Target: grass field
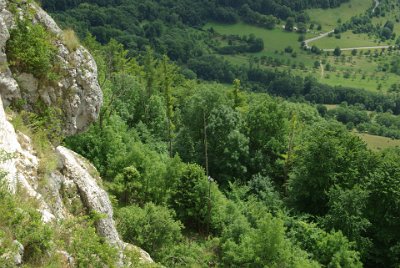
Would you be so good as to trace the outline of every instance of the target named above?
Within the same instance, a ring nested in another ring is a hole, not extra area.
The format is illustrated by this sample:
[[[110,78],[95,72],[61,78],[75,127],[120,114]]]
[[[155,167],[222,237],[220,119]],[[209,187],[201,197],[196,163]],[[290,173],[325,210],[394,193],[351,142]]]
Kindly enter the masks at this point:
[[[333,86],[343,86],[357,88],[362,88],[371,91],[379,91],[383,93],[387,91],[392,84],[400,82],[399,81],[398,77],[394,75],[390,75],[386,77],[380,75],[373,79],[368,78],[366,79],[362,79],[362,75],[356,75],[346,79],[341,73],[335,72],[328,77],[320,78],[316,77],[319,81],[319,82]]]
[[[291,32],[287,32],[282,29],[278,28],[271,30],[265,29],[247,24],[243,23],[231,24],[231,25],[216,23],[208,23],[203,27],[207,29],[212,27],[217,32],[221,34],[233,34],[246,35],[253,34],[258,37],[263,39],[265,46],[265,50],[273,52],[276,50],[281,50],[285,47],[282,46],[292,45],[294,49],[300,50],[299,45],[298,39],[299,35],[295,33]]]
[[[334,37],[328,37],[320,39],[310,44],[315,45],[321,49],[330,48],[341,47],[339,48],[359,47],[376,46],[380,45],[384,45],[386,44],[381,44],[378,42],[374,40],[366,34],[354,34],[349,31],[344,33],[343,34],[342,32],[340,40]]]
[[[364,140],[370,149],[376,151],[382,150],[387,148],[400,147],[400,140],[395,140],[390,138],[372,135],[364,133],[356,133],[354,134],[358,136],[363,140]]]
[[[332,9],[311,9],[307,11],[307,12],[310,17],[312,21],[322,25],[322,31],[326,32],[335,28],[338,24],[339,18],[343,22],[347,21],[353,16],[357,15],[362,14],[369,8],[373,6],[373,0],[352,0],[348,3],[343,3],[340,7]]]
[[[276,29],[270,30],[242,23],[232,24],[208,23],[204,27],[204,29],[208,29],[212,27],[218,34],[235,35],[246,35],[253,34],[259,38],[262,38],[264,42],[264,50],[260,52],[250,54],[253,56],[261,57],[266,56],[274,58],[278,58],[284,61],[289,61],[299,63],[301,62],[307,65],[312,65],[316,59],[313,55],[310,56],[306,51],[301,50],[299,40],[298,42],[299,34],[297,33],[284,31],[281,27],[277,27]],[[248,55],[244,54],[245,55],[236,55],[233,57],[226,57],[231,61],[237,64],[244,64],[248,63]],[[293,58],[291,54],[283,53],[283,50],[290,45],[297,54],[296,58]]]
[[[337,69],[334,71],[325,71],[323,78],[321,75],[321,69],[317,68],[309,67],[305,70],[295,69],[290,69],[290,72],[295,75],[305,76],[310,75],[316,78],[319,82],[333,86],[342,86],[358,88],[362,88],[371,91],[378,91],[384,93],[389,89],[391,85],[400,82],[399,77],[397,75],[390,73],[377,72],[373,70],[374,66],[369,66],[361,60],[359,68],[356,63],[353,67],[341,63],[333,64]],[[233,64],[239,65],[248,64],[248,55],[236,55],[234,56],[225,56],[226,59]],[[273,69],[281,71],[288,70],[290,67],[286,65],[278,67],[265,66],[266,69]],[[328,57],[328,62],[334,62],[334,57]],[[345,78],[345,73],[349,73],[351,77]],[[366,65],[365,71],[371,69],[372,70],[364,72],[363,65]],[[315,60],[318,58],[314,57],[309,59]]]

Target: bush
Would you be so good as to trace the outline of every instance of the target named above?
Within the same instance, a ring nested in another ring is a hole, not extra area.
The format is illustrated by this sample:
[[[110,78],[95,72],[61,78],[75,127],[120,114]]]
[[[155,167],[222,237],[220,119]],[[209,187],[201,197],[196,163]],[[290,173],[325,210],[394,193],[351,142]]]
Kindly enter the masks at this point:
[[[202,232],[206,232],[208,227],[210,232],[217,233],[221,231],[221,223],[223,216],[223,208],[225,204],[225,198],[215,183],[210,183],[204,173],[203,168],[195,164],[187,164],[185,169],[181,176],[178,184],[179,186],[175,189],[171,199],[171,207],[176,211],[178,218],[184,223],[186,228]],[[211,208],[209,211],[209,194],[211,198],[210,202]]]
[[[174,213],[167,208],[148,203],[142,208],[135,206],[124,207],[117,212],[117,227],[124,241],[137,245],[149,252],[156,258],[162,258],[166,251],[167,251],[180,241],[182,237],[181,232],[182,224],[178,221],[174,221]]]
[[[15,252],[15,247],[11,241],[16,240],[24,246],[23,262],[27,264],[39,264],[44,262],[44,260],[51,249],[52,243],[53,233],[49,225],[44,224],[41,219],[41,215],[32,204],[32,200],[26,201],[12,195],[7,191],[5,186],[1,183],[0,188],[0,225],[1,229],[0,236],[2,243],[0,253],[9,252]],[[0,256],[0,267],[4,264],[6,260]]]
[[[205,243],[202,241],[198,241],[191,239],[186,239],[186,241],[180,243],[171,248],[167,255],[163,257],[162,264],[166,267],[210,267],[213,262],[214,252],[218,245],[219,239],[215,238],[216,239],[206,241]]]
[[[288,53],[292,53],[293,52],[293,48],[290,46],[289,46],[285,48],[285,52]]]
[[[112,246],[103,238],[98,235],[94,226],[96,220],[99,219],[99,215],[94,215],[94,217],[82,217],[64,222],[61,226],[59,235],[64,243],[67,251],[69,253],[73,256],[77,267],[114,267],[118,258],[117,249]]]
[[[41,79],[45,78],[48,79],[55,76],[52,71],[56,53],[56,48],[52,43],[52,36],[46,31],[44,27],[39,24],[34,24],[26,20],[18,20],[14,29],[10,33],[10,38],[7,43],[6,50],[11,68],[15,68],[19,71],[33,74],[36,77]]]
[[[362,264],[360,260],[360,253],[354,250],[355,244],[347,239],[340,231],[338,232],[332,231],[328,233],[319,228],[314,224],[302,221],[292,222],[290,233],[289,231],[289,237],[304,250],[310,253],[312,257],[325,267],[362,267]]]
[[[65,44],[70,51],[75,51],[80,45],[79,39],[76,35],[74,31],[71,29],[67,29],[63,31],[62,39],[64,44]]]

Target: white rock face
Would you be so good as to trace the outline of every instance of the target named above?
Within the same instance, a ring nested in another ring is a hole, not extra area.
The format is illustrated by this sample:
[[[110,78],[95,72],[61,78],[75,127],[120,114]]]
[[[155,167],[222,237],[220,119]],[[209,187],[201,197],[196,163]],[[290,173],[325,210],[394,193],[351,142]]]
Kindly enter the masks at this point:
[[[98,221],[96,228],[98,233],[107,239],[109,243],[120,249],[121,262],[119,266],[124,266],[122,263],[123,255],[122,253],[125,248],[131,249],[136,248],[123,242],[118,235],[113,218],[113,209],[110,200],[106,191],[99,186],[98,182],[100,178],[96,177],[97,172],[93,166],[85,159],[67,148],[60,146],[55,149],[56,155],[59,163],[57,168],[51,174],[47,180],[45,188],[39,183],[38,170],[40,160],[36,157],[36,153],[32,147],[30,138],[21,133],[16,133],[13,126],[8,120],[0,98],[0,149],[8,153],[13,154],[13,158],[3,163],[0,163],[0,169],[7,172],[6,180],[11,192],[15,193],[18,188],[23,190],[30,196],[38,201],[40,211],[44,222],[52,222],[66,218],[73,217],[68,208],[68,200],[62,197],[64,189],[70,189],[78,199],[82,201],[85,210],[95,211],[104,215],[106,217]],[[137,248],[141,254],[143,261],[148,262],[154,262],[147,252]],[[40,194],[46,191],[46,195]]]
[[[97,74],[97,66],[92,56],[84,47],[80,46],[74,51],[69,51],[67,47],[62,43],[61,39],[62,31],[50,16],[34,3],[29,4],[35,15],[33,21],[42,25],[50,32],[59,38],[54,44],[58,50],[57,58],[60,68],[59,72],[64,75],[58,82],[51,86],[47,83],[41,84],[32,74],[20,73],[16,70],[13,76],[7,64],[7,58],[5,52],[6,43],[10,36],[10,31],[14,24],[13,16],[6,8],[7,1],[0,0],[0,93],[6,107],[14,101],[22,98],[27,102],[26,109],[33,109],[34,105],[39,101],[43,101],[46,105],[59,107],[63,111],[64,121],[63,131],[65,135],[72,135],[85,130],[88,126],[98,118],[102,101],[102,92],[98,83]],[[27,18],[28,16],[22,13],[21,16]],[[21,13],[25,9],[21,9]],[[15,81],[13,77],[17,77]]]
[[[38,160],[30,144],[30,139],[21,133],[17,134],[15,131],[13,126],[8,122],[0,96],[0,150],[12,155],[12,158],[0,164],[0,169],[4,170],[7,174],[6,178],[5,178],[10,191],[14,194],[17,190],[17,186],[20,185],[25,192],[30,196],[37,199],[39,201],[40,209],[42,216],[44,222],[48,222],[54,219],[54,215],[50,212],[50,208],[44,200],[41,194],[37,191],[38,185],[38,178],[37,174],[38,164]],[[22,147],[19,140],[24,141]]]
[[[74,152],[64,147],[60,146],[56,149],[61,161],[60,172],[62,173],[65,181],[73,181],[77,186],[85,207],[91,211],[95,211],[104,215],[106,217],[100,220],[99,220],[96,227],[99,234],[106,238],[109,242],[122,250],[126,248],[133,249],[132,245],[125,243],[121,240],[115,227],[115,223],[113,219],[113,209],[107,193],[97,184],[96,180],[89,171],[94,169],[88,161]],[[142,260],[149,262],[153,262],[153,261],[149,254],[141,249],[135,248],[135,250],[139,250]]]
[[[0,97],[0,149],[6,153],[15,154],[22,149],[21,148],[17,138],[16,134],[12,125],[8,122],[4,111],[2,102]],[[16,158],[11,159],[6,161],[0,164],[0,169],[4,170],[8,174],[6,177],[7,184],[11,192],[15,193],[17,184],[17,179]]]
[[[98,223],[97,230],[102,236],[107,238],[111,244],[121,245],[121,241],[114,224],[113,215],[113,209],[107,193],[103,189],[99,187],[96,181],[92,176],[87,169],[87,163],[84,162],[83,158],[65,147],[60,146],[56,149],[62,163],[61,172],[67,179],[71,180],[76,184],[78,188],[85,206],[89,209],[105,215],[105,218],[100,220]]]
[[[12,16],[10,12],[5,9],[6,5],[5,0],[0,0],[0,93],[3,97],[3,99],[8,106],[10,100],[14,97],[20,94],[17,82],[12,78],[11,72],[8,67],[7,62],[7,58],[5,53],[5,49],[6,43],[10,36],[8,29],[12,26]]]
[[[15,240],[13,242],[14,245],[17,249],[17,251],[14,257],[14,263],[19,266],[20,265],[22,264],[22,261],[24,253],[24,247],[19,241]]]

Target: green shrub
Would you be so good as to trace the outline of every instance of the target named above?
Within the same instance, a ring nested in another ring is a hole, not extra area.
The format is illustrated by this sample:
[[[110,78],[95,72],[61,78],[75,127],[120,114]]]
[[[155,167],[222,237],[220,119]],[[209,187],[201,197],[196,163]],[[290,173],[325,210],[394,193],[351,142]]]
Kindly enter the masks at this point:
[[[219,239],[215,238],[207,241],[198,241],[191,239],[187,239],[183,242],[177,244],[173,246],[163,258],[161,263],[167,267],[210,267],[210,264],[215,263],[215,256],[214,256],[217,246],[218,248]]]
[[[117,212],[117,226],[124,241],[134,244],[141,247],[147,251],[152,253],[152,256],[156,258],[162,258],[166,251],[168,250],[181,240],[182,237],[181,232],[182,224],[178,221],[174,221],[174,213],[166,208],[149,203],[142,208],[135,206],[124,207]]]
[[[7,153],[7,152],[2,149],[0,149],[0,163],[2,163],[10,159],[11,157],[12,159],[12,154]],[[2,182],[2,180],[7,174],[6,172],[1,169],[0,170],[0,186]]]
[[[36,209],[30,200],[23,200],[17,196],[12,196],[2,184],[0,187],[0,227],[2,240],[6,246],[2,245],[2,249],[0,252],[6,251],[11,252],[15,252],[11,242],[15,240],[19,241],[24,247],[24,254],[23,259],[24,263],[33,264],[38,264],[43,263],[52,247],[52,243],[53,233],[49,225],[44,224],[41,219],[41,214]],[[0,258],[0,264],[2,265],[6,260]]]
[[[210,233],[216,234],[220,232],[222,228],[223,214],[223,210],[227,199],[224,196],[219,190],[215,182],[210,183],[204,173],[203,168],[195,164],[187,164],[184,169],[179,179],[179,182],[173,192],[173,194],[170,200],[170,205],[176,212],[177,216],[184,224],[187,229],[203,232],[207,232],[207,228]],[[209,197],[211,198],[209,204]]]
[[[312,255],[314,259],[326,267],[362,267],[362,264],[360,260],[360,254],[355,249],[355,244],[347,239],[340,231],[338,232],[332,231],[328,233],[319,228],[314,224],[301,221],[294,221],[291,225],[291,229],[288,236],[303,249]]]
[[[118,258],[117,249],[112,246],[103,238],[98,235],[94,226],[96,221],[99,217],[99,215],[92,215],[92,217],[87,216],[74,218],[63,222],[62,223],[57,231],[57,235],[58,241],[62,241],[61,244],[65,249],[74,259],[77,267],[115,267]]]
[[[39,24],[34,24],[27,20],[18,20],[14,29],[10,33],[10,38],[7,42],[6,48],[6,52],[8,56],[9,63],[11,68],[15,68],[19,71],[33,74],[36,77],[42,79],[47,79],[50,77],[54,77],[54,73],[52,71],[55,61],[57,49],[52,43],[52,36],[46,31],[44,27]]]

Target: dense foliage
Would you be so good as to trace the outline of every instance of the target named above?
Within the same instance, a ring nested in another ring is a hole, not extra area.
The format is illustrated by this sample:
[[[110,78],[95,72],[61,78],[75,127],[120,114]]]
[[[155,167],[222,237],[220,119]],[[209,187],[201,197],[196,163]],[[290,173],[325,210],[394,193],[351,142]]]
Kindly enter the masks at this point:
[[[216,20],[234,24],[239,19],[251,24],[271,29],[281,20],[285,20],[285,29],[291,31],[296,27],[299,32],[307,29],[306,25],[315,26],[310,20],[305,10],[314,7],[335,7],[347,1],[311,1],[306,0],[286,1],[282,0],[236,1],[196,1],[182,0],[171,3],[167,1],[111,1],[106,0],[102,1],[63,1],[43,0],[42,5],[51,12],[59,23],[66,28],[74,28],[81,37],[85,37],[89,31],[102,45],[114,38],[126,48],[129,56],[136,56],[141,64],[147,47],[151,47],[158,58],[165,54],[183,68],[181,72],[188,78],[197,78],[231,84],[234,79],[239,78],[244,88],[289,98],[316,103],[339,104],[345,101],[350,105],[364,104],[367,110],[371,110],[400,113],[400,102],[397,92],[386,94],[341,86],[334,87],[318,83],[312,79],[296,77],[288,71],[278,71],[274,68],[285,65],[278,57],[249,59],[249,64],[238,66],[215,54],[228,55],[261,51],[264,46],[263,41],[255,36],[220,35],[211,28],[205,31],[200,27],[206,22]],[[388,21],[383,25],[377,26],[371,23],[372,17],[382,15],[372,14],[369,9],[365,14],[352,18],[348,21],[341,22],[335,32],[337,36],[343,31],[350,29],[356,32],[363,32],[378,36],[384,39],[396,37],[393,22]],[[393,60],[391,64],[382,68],[398,73],[398,61]],[[390,9],[390,4],[382,1],[376,12]],[[296,58],[297,54],[288,46],[284,51]],[[310,52],[320,54],[321,50],[314,46]],[[341,51],[338,47],[334,54],[340,57]],[[373,28],[360,29],[369,23]],[[304,69],[304,63],[300,63],[298,67]],[[327,72],[332,66],[326,66]],[[321,65],[316,60],[317,68]]]
[[[177,67],[166,58],[157,59],[149,49],[140,61],[127,57],[128,52],[114,40],[102,47],[91,36],[84,41],[99,62],[100,80],[104,83],[105,102],[100,121],[91,127],[87,133],[67,139],[67,145],[90,159],[100,171],[110,193],[116,197],[117,222],[123,238],[150,251],[156,260],[167,266],[182,267],[214,265],[232,267],[320,267],[348,267],[377,266],[394,267],[399,264],[396,253],[400,239],[396,231],[400,226],[396,219],[398,197],[396,168],[400,152],[396,149],[375,153],[370,151],[363,142],[331,117],[341,120],[338,112],[314,107],[307,104],[293,103],[262,93],[245,93],[238,79],[230,86],[202,83],[186,79]],[[298,83],[274,82],[274,88],[280,86],[292,90],[313,89],[315,82],[298,78]],[[353,122],[367,120],[364,113],[355,109]],[[376,122],[392,122],[386,114],[376,114]],[[343,105],[336,109],[353,109]]]
[[[56,47],[52,42],[52,36],[46,31],[44,27],[38,24],[33,24],[27,20],[18,20],[15,28],[10,32],[10,39],[7,43],[7,47],[6,48],[9,62],[13,68],[17,69],[21,72],[25,72],[30,73],[39,78],[44,78],[51,79],[54,74],[52,71],[55,60]]]

